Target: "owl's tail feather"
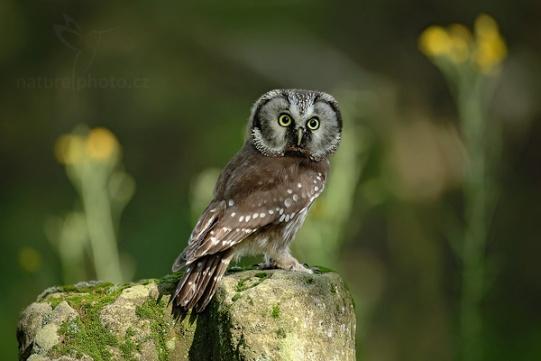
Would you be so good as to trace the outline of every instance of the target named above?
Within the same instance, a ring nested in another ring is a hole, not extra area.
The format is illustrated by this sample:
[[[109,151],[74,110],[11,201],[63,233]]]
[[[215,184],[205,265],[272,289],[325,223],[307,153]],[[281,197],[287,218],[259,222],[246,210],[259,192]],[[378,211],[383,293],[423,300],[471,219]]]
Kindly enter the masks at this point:
[[[181,322],[192,309],[195,313],[199,313],[203,311],[211,300],[216,291],[217,285],[225,273],[232,258],[232,252],[225,251],[211,255],[204,256],[187,266],[186,272],[178,284],[175,293],[171,299],[173,316]]]

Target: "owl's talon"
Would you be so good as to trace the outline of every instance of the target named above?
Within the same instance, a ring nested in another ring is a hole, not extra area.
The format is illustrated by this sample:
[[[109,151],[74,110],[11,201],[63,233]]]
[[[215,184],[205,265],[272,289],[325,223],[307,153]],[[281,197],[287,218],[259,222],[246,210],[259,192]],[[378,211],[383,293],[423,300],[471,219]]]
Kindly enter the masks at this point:
[[[295,271],[304,272],[304,273],[313,274],[314,272],[313,270],[307,267],[306,266],[299,263],[298,264],[293,266],[291,269]]]
[[[293,262],[289,262],[285,264],[278,264],[276,268],[282,269],[288,271],[293,271],[302,272],[306,273],[313,274],[313,270],[294,260]]]

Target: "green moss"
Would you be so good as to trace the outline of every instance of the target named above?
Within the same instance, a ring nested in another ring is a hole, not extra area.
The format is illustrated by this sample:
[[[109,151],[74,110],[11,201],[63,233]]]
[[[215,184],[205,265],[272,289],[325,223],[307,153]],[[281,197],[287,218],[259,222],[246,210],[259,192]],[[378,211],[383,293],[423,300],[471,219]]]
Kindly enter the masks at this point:
[[[47,303],[52,307],[52,309],[56,308],[64,299],[63,298],[59,296],[57,297],[52,296],[47,299]]]
[[[236,273],[240,272],[253,270],[257,269],[257,266],[244,266],[236,265],[230,267],[227,272],[229,274]]]
[[[314,270],[316,274],[321,274],[335,272],[333,269],[323,266],[314,266],[312,269]]]
[[[242,294],[237,292],[232,298],[232,302],[236,302],[239,298],[240,300],[241,295]]]
[[[138,351],[137,349],[137,345],[133,342],[131,338],[126,338],[124,342],[120,343],[119,348],[123,358],[123,360],[134,361],[136,360],[134,353]]]
[[[132,327],[129,327],[126,331],[125,340],[118,345],[120,351],[124,360],[132,361],[136,360],[134,353],[138,351],[138,345],[134,342],[132,338],[136,334]]]
[[[229,309],[226,305],[215,302],[211,302],[208,309],[199,315],[194,339],[189,352],[189,360],[242,360],[246,359],[245,350],[248,347],[243,332],[239,335],[234,328],[234,324],[231,319],[231,313]]]
[[[159,361],[166,361],[168,358],[168,351],[166,345],[166,341],[167,331],[169,327],[166,320],[164,311],[165,307],[161,302],[156,302],[150,299],[136,308],[136,315],[140,318],[149,320],[152,332],[153,340],[158,353]]]
[[[236,360],[240,360],[244,358],[242,355],[242,351],[247,348],[246,340],[245,339],[244,334],[242,334],[238,343],[237,344],[235,351],[235,358]]]
[[[265,279],[269,277],[269,274],[266,272],[259,272],[254,275],[254,276],[261,279]]]
[[[134,329],[130,326],[126,331],[126,337],[132,337],[136,335],[136,333]]]
[[[250,278],[248,277],[249,278],[240,279],[237,283],[235,287],[236,292],[241,292],[245,290],[246,290],[246,281]]]
[[[93,293],[101,289],[108,289],[112,288],[113,284],[109,282],[83,282],[73,285],[65,285],[60,287],[61,291],[67,293]]]
[[[281,313],[280,306],[277,304],[272,306],[271,314],[272,318],[277,319],[279,318]]]
[[[87,304],[95,302],[100,303],[111,303],[116,299],[123,289],[127,288],[130,285],[115,286],[110,283],[98,283],[96,284],[85,284],[82,286],[75,285],[71,286],[63,286],[59,288],[61,293],[53,293],[46,295],[43,299],[43,301],[49,303],[53,308],[63,301],[67,301],[71,306],[77,309],[83,304]]]
[[[100,361],[107,361],[112,359],[112,355],[106,346],[117,346],[117,340],[109,332],[99,325],[99,321],[96,323],[92,321],[87,323],[83,322],[81,319],[77,319],[63,324],[59,331],[64,337],[63,343],[54,347],[51,356],[56,357],[63,355],[67,355],[76,357],[80,357],[84,354],[90,356],[93,360]]]
[[[118,341],[100,322],[99,315],[102,309],[107,305],[115,301],[121,293],[122,288],[104,287],[100,287],[93,289],[88,289],[91,293],[75,294],[68,294],[63,298],[70,306],[78,311],[80,317],[63,324],[60,329],[60,334],[64,336],[64,342],[54,347],[51,352],[53,357],[58,357],[64,355],[79,357],[84,354],[89,356],[96,361],[108,361],[112,359],[112,355],[108,347],[113,347],[118,346]]]
[[[242,278],[238,281],[235,287],[235,291],[238,292],[242,292],[257,286],[267,279],[271,277],[271,274],[266,272],[259,272],[255,274],[255,275]]]
[[[163,295],[167,294],[171,294],[175,289],[179,281],[182,277],[184,273],[185,272],[177,272],[170,274],[166,275],[160,279],[155,281],[157,284],[160,295],[160,297]],[[148,280],[151,281],[153,280]]]

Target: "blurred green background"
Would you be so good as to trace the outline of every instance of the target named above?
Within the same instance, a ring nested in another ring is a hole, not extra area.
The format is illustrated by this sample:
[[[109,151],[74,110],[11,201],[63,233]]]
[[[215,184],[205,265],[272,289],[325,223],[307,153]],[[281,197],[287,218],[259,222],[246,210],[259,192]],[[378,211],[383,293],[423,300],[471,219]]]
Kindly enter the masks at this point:
[[[237,1],[167,2],[43,1],[37,2],[5,0],[0,3],[0,172],[0,238],[2,247],[0,267],[0,359],[17,359],[15,331],[19,312],[48,286],[97,277],[130,280],[163,276],[185,244],[199,210],[205,204],[217,172],[241,146],[250,104],[266,90],[280,87],[313,88],[331,92],[343,106],[346,137],[334,160],[334,168],[327,191],[313,211],[293,248],[300,260],[337,269],[346,279],[355,297],[358,319],[358,360],[541,360],[541,273],[539,269],[541,198],[541,2],[524,0],[426,1]],[[494,17],[507,44],[507,56],[500,68],[489,77],[490,89],[481,95],[483,131],[478,138],[491,165],[484,175],[491,187],[480,250],[469,265],[461,255],[469,220],[467,191],[473,163],[470,145],[460,130],[463,119],[451,83],[418,48],[418,36],[430,25],[460,23],[470,28],[480,12]],[[88,163],[73,163],[65,158],[66,146],[59,138],[68,133],[86,146]],[[481,275],[483,283],[470,282],[476,295],[469,304],[462,289],[470,274]],[[470,333],[464,330],[463,319],[470,320]]]

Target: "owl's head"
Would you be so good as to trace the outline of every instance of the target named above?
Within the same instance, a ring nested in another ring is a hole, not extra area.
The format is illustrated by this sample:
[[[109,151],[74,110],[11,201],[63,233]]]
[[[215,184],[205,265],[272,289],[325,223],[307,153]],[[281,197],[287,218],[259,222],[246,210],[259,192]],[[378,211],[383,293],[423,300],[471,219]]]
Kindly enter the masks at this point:
[[[341,137],[342,124],[341,115],[336,101],[331,95],[318,91],[287,89],[285,90],[273,90],[266,93],[257,100],[252,109],[249,126],[248,141],[252,143],[258,151],[267,156],[298,156],[305,157],[318,161],[333,153],[338,147]]]

